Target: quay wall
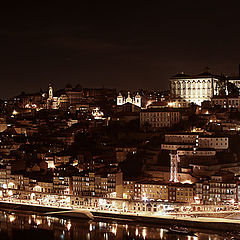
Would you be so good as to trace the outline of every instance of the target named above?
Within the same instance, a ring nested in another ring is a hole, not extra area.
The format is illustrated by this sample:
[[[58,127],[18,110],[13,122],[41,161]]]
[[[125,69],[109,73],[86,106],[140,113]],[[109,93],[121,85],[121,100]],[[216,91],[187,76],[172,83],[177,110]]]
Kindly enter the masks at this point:
[[[62,208],[46,207],[33,205],[29,205],[17,203],[5,202],[0,202],[0,209],[4,210],[25,212],[38,213],[46,215],[53,215],[61,217],[75,217],[88,219],[92,219],[92,215],[94,220],[102,220],[100,219],[108,220],[131,221],[135,222],[161,225],[174,226],[176,225],[191,228],[195,228],[216,230],[227,231],[234,231],[240,227],[240,221],[238,222],[224,219],[215,220],[214,218],[210,218],[207,220],[195,218],[190,220],[179,218],[174,217],[176,216],[160,217],[137,215],[120,213],[112,213],[87,210],[89,211],[67,208]]]
[[[42,215],[50,216],[69,217],[73,217],[82,218],[91,219],[94,217],[93,216],[90,211],[84,210],[74,210],[70,208],[61,208],[49,207],[33,205],[29,205],[18,203],[4,202],[0,202],[0,210],[16,211],[23,212],[39,213]]]
[[[122,220],[123,219],[127,221],[132,220],[136,222],[142,222],[152,224],[172,226],[179,226],[191,228],[204,229],[214,230],[221,231],[236,231],[240,226],[240,220],[239,223],[224,222],[224,218],[222,222],[208,221],[198,220],[200,219],[189,220],[179,219],[154,217],[140,216],[128,215],[120,214],[122,215],[112,213],[92,212],[95,218],[100,219],[118,219]]]

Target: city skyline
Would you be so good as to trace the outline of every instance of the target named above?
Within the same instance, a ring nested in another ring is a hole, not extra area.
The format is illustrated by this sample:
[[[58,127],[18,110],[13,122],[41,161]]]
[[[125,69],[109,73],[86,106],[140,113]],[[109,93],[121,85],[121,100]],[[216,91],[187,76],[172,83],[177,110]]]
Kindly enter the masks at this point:
[[[29,233],[30,239],[40,237],[39,230],[54,239],[178,239],[236,239],[240,239],[240,139],[240,60],[238,56],[240,50],[239,7],[229,2],[223,4],[215,1],[181,2],[113,1],[79,1],[77,6],[71,2],[50,1],[49,3],[20,1],[16,4],[0,6],[0,77],[1,81],[0,96],[0,239],[4,236],[13,240]]]

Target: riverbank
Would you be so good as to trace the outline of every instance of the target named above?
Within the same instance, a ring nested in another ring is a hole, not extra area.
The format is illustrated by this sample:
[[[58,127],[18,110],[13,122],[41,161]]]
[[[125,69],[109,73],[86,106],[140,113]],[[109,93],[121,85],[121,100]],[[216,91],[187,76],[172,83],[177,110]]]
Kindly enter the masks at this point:
[[[31,204],[26,205],[28,204],[17,203],[7,202],[0,201],[0,209],[5,210],[13,211],[26,212],[38,213],[42,215],[54,216],[65,217],[72,217],[88,219],[93,219],[93,216],[90,211],[77,209],[67,208],[60,207],[42,206]]]
[[[19,203],[6,202],[0,201],[0,208],[3,210],[16,211],[20,211],[34,213],[38,213],[44,215],[64,217],[73,217],[89,219],[101,220],[105,219],[109,220],[124,221],[132,221],[142,223],[147,223],[161,225],[167,225],[172,226],[176,225],[190,228],[194,228],[215,230],[230,231],[236,231],[240,226],[240,220],[229,219],[223,218],[201,217],[196,218],[186,217],[179,217],[167,215],[162,215],[154,214],[148,215],[128,213],[115,213],[104,211],[83,210],[79,209],[66,208],[60,207],[42,206],[30,204],[30,205]]]
[[[240,220],[236,220],[220,218],[210,218],[202,217],[196,218],[184,217],[165,216],[167,215],[161,216],[155,216],[157,215],[149,216],[142,216],[144,215],[139,216],[128,214],[118,214],[110,213],[94,212],[92,211],[93,216],[94,214],[94,219],[110,219],[117,220],[119,219],[127,221],[131,221],[161,225],[176,226],[174,225],[190,228],[206,229],[210,230],[225,231],[236,231],[240,226]]]

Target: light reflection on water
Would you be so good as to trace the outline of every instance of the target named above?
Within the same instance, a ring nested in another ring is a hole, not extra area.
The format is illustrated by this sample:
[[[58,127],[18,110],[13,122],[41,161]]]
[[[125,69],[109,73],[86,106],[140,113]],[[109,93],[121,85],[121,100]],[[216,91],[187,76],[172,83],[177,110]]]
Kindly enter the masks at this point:
[[[226,233],[215,233],[210,231],[196,230],[196,236],[190,236],[167,234],[167,227],[147,224],[138,224],[131,222],[126,223],[121,221],[117,222],[107,221],[90,221],[76,218],[68,219],[45,216],[18,213],[0,212],[0,240],[9,240],[22,239],[26,240],[30,239],[34,240],[39,239],[48,240],[76,240],[80,239],[95,240],[110,240],[114,239],[139,240],[171,239],[188,240],[218,240],[231,239],[230,235]]]

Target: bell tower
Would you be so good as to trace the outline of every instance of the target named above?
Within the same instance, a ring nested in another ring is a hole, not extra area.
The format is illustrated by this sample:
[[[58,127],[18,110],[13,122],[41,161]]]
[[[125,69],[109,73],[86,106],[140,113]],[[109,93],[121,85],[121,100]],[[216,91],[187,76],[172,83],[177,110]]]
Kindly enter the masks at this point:
[[[128,95],[126,99],[126,103],[132,103],[132,99],[130,95],[130,92],[128,92]]]
[[[53,98],[53,89],[50,83],[49,86],[49,99],[52,100]]]
[[[141,107],[141,97],[138,92],[137,95],[135,97],[135,105],[139,107]]]
[[[123,97],[121,93],[120,92],[117,98],[117,105],[123,105],[124,104],[123,101]]]

